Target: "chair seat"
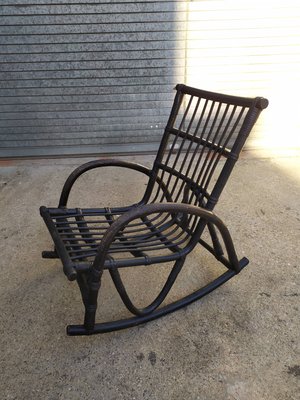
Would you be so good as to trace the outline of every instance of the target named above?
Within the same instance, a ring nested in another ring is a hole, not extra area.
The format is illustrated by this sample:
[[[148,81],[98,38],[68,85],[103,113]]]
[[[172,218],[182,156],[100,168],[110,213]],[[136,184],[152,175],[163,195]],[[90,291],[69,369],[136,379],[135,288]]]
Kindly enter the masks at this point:
[[[162,262],[179,258],[181,249],[180,245],[186,243],[187,235],[177,222],[179,221],[170,215],[157,214],[149,218],[144,218],[130,224],[120,233],[116,237],[109,251],[109,255],[106,264],[106,269],[113,265],[119,267],[133,265],[142,265],[149,264],[152,259],[157,256],[162,257]],[[46,209],[49,216],[47,224],[50,231],[56,239],[56,250],[61,258],[60,249],[64,249],[72,263],[78,265],[78,263],[92,263],[97,253],[98,247],[105,233],[110,225],[121,215],[130,210],[130,208],[116,208],[112,209],[108,208],[91,209],[69,208],[49,208]]]

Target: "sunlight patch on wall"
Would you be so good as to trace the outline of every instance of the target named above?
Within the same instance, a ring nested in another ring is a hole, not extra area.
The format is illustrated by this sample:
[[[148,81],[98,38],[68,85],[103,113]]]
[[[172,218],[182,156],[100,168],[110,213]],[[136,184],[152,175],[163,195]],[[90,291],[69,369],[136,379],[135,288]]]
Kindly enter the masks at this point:
[[[300,91],[300,2],[294,0],[266,2],[255,0],[250,3],[235,0],[227,1],[214,0],[210,1],[187,1],[186,63],[186,84],[209,90],[244,96],[263,96],[269,99],[269,107],[262,116],[248,143],[248,148],[276,150],[291,148],[300,148],[300,120],[298,116],[300,107],[299,95]]]

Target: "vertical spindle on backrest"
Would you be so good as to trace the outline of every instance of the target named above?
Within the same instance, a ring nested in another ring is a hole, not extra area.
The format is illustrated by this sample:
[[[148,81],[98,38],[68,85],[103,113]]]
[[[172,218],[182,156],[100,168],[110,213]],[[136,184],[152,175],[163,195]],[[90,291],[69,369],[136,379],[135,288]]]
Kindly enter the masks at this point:
[[[182,202],[202,206],[212,211],[226,183],[241,150],[260,112],[267,104],[259,103],[266,99],[257,98],[253,99],[219,94],[196,89],[183,85],[176,85],[177,92],[169,119],[159,149],[154,165],[151,178],[144,198],[146,202],[161,202],[165,201]]]

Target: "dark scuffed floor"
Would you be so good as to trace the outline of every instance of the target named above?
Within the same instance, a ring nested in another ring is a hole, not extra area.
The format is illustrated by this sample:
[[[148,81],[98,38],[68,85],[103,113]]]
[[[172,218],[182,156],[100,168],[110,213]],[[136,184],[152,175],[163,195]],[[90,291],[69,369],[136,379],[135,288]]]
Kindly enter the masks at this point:
[[[50,248],[50,238],[38,211],[39,205],[56,206],[62,185],[69,172],[86,159],[50,160],[10,162],[2,165],[0,181],[1,195],[1,277],[0,284],[1,330],[0,385],[1,399],[98,400],[182,399],[217,400],[296,400],[300,398],[300,290],[299,286],[300,200],[300,159],[296,157],[284,158],[257,158],[244,154],[237,166],[215,211],[229,225],[239,256],[248,256],[251,264],[239,275],[203,299],[180,311],[142,326],[118,332],[88,337],[67,337],[64,328],[69,323],[81,323],[83,314],[80,295],[76,285],[65,278],[57,260],[41,260],[41,251]],[[116,204],[120,192],[125,203],[138,199],[145,186],[145,178],[132,171],[108,170],[93,171],[76,186],[70,202],[79,206],[87,204],[83,185],[90,185],[89,205]],[[171,300],[197,287],[205,278],[214,276],[219,268],[215,261],[197,249],[188,259],[187,265],[170,296]],[[123,273],[131,294],[143,305],[151,300],[169,266],[164,266],[155,270],[131,270]],[[98,319],[119,318],[127,314],[107,274],[104,274]],[[143,156],[132,159],[151,166],[153,156]]]

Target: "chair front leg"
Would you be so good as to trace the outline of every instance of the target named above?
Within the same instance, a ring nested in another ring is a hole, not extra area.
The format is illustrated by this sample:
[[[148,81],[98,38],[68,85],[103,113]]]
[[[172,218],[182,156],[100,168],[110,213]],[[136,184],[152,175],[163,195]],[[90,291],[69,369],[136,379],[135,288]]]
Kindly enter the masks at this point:
[[[87,334],[92,334],[94,329],[97,306],[98,295],[101,285],[101,279],[103,271],[97,271],[93,269],[89,271],[88,284],[88,292],[87,297],[85,303],[84,301],[85,307],[84,327]]]

